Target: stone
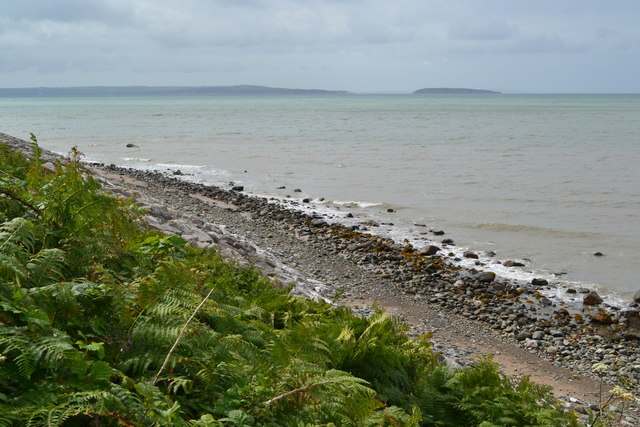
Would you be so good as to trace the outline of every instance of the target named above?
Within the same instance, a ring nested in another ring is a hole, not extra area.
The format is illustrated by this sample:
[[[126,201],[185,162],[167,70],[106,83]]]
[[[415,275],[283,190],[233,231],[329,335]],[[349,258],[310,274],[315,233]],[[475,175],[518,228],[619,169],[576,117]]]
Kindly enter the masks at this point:
[[[286,186],[280,186],[278,187],[276,188],[278,189],[286,189]]]
[[[309,198],[305,198],[301,201],[304,203],[310,203],[311,201],[311,199]]]
[[[548,281],[544,279],[537,278],[533,278],[530,283],[534,286],[544,286],[548,285]]]
[[[420,251],[421,254],[427,256],[431,256],[436,254],[441,249],[437,246],[433,245],[429,245],[429,246],[422,248]]]
[[[389,208],[387,210],[388,213],[392,213],[396,211],[393,210],[395,209]]]
[[[302,192],[302,190],[298,188],[297,188],[292,191],[296,192]]]
[[[180,176],[183,175],[182,171],[179,169],[178,169],[174,171],[173,174],[174,175]]]
[[[544,331],[538,330],[534,332],[533,331],[532,337],[534,340],[538,340],[543,339],[545,335],[546,335]]]
[[[129,148],[134,148],[138,147],[138,146],[132,143],[130,143],[126,144],[126,147]]]
[[[553,304],[553,303],[550,299],[546,297],[542,297],[539,301],[540,304],[544,306],[552,306]]]
[[[535,349],[538,348],[539,344],[539,343],[537,340],[533,339],[527,339],[529,338],[525,339],[524,344],[523,344],[525,348]]]
[[[379,223],[373,220],[366,220],[361,223],[361,225],[375,227],[379,227]]]
[[[503,265],[507,267],[523,267],[524,265],[525,264],[515,261],[510,260],[503,262]]]
[[[609,325],[614,323],[614,321],[611,315],[611,314],[604,310],[599,310],[599,312],[595,314],[591,315],[591,321],[594,323],[606,324]]]
[[[621,317],[625,319],[628,328],[635,329],[640,331],[640,311],[636,310],[629,310],[621,312]]]
[[[471,251],[465,251],[463,254],[463,255],[465,258],[478,259],[479,257],[477,254]]]
[[[524,331],[523,332],[519,332],[516,337],[517,340],[519,341],[523,341],[527,339],[529,339],[533,336],[528,332]]]
[[[433,234],[437,236],[444,235],[445,233],[444,231],[440,230],[439,230],[432,231]]]
[[[454,243],[455,242],[451,239],[443,239],[442,242],[444,244],[449,244],[453,245]]]
[[[244,188],[245,187],[237,185],[239,186],[234,186],[232,187],[232,191],[244,191]]]
[[[639,290],[634,294],[633,299],[633,301],[636,303],[640,303],[640,290]]]
[[[576,294],[578,292],[573,288],[567,288],[566,291],[566,293],[572,294]]]
[[[478,273],[474,276],[473,277],[477,280],[484,283],[489,283],[494,281],[496,276],[497,275],[493,272],[482,272]]]
[[[597,305],[602,304],[603,300],[596,291],[591,291],[583,296],[583,304],[588,305]]]
[[[355,216],[351,213],[347,213],[346,217],[348,218],[352,218]]]
[[[596,252],[592,255],[600,257],[605,255],[601,252]]]

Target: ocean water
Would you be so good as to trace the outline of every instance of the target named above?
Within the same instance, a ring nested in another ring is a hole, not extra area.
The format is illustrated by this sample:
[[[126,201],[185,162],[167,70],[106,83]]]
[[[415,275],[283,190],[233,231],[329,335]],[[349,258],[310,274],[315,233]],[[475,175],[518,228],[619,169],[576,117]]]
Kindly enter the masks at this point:
[[[329,215],[333,220],[356,223],[368,217],[386,224],[369,230],[422,246],[450,237],[457,244],[448,250],[458,255],[467,248],[484,254],[492,250],[497,256],[484,258],[489,268],[506,277],[519,278],[546,277],[570,286],[588,286],[606,292],[612,301],[627,302],[640,287],[640,95],[502,95],[472,96],[349,95],[341,96],[286,96],[87,98],[44,98],[0,99],[0,131],[25,139],[33,131],[45,148],[64,153],[75,145],[91,160],[145,169],[180,170],[191,180],[227,186],[231,182],[244,186],[249,193],[276,197],[283,202],[296,203],[306,196],[315,200],[301,208]],[[496,261],[524,260],[525,268],[506,268]],[[434,236],[428,229],[445,230],[445,236]],[[461,264],[472,265],[474,260],[462,260]],[[356,219],[343,218],[351,211]]]

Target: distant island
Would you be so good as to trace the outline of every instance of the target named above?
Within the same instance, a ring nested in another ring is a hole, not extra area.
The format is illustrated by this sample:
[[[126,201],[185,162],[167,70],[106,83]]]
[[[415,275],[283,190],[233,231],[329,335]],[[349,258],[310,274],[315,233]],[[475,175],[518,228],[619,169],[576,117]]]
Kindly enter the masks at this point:
[[[10,88],[0,89],[0,97],[79,97],[102,96],[161,96],[200,95],[334,95],[347,94],[347,91],[335,91],[316,89],[298,89],[280,88],[252,85],[236,85],[234,86],[201,86],[197,87],[177,86],[98,86],[76,87],[50,87],[28,88]]]
[[[414,91],[413,94],[501,94],[501,92],[488,90],[484,90],[463,88],[425,88]]]

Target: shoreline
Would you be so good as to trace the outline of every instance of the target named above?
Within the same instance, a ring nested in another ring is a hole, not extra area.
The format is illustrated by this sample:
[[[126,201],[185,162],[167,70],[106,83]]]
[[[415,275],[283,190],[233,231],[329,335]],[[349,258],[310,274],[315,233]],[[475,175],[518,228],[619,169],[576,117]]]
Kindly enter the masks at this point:
[[[414,336],[430,332],[437,349],[450,358],[452,363],[467,363],[478,355],[491,355],[509,375],[528,375],[537,382],[554,386],[557,394],[593,404],[599,382],[591,376],[592,363],[604,363],[610,368],[606,374],[609,384],[618,375],[627,375],[636,385],[640,376],[640,341],[634,328],[582,320],[563,313],[579,309],[554,302],[541,295],[533,286],[522,288],[480,271],[467,270],[451,265],[442,257],[417,252],[380,237],[326,222],[298,211],[288,210],[266,200],[219,188],[187,182],[165,174],[106,166],[92,165],[99,176],[125,185],[135,193],[148,192],[182,213],[222,224],[230,231],[245,238],[309,280],[320,296],[330,299],[338,293],[343,295],[339,302],[350,306],[362,314],[371,313],[375,305],[407,321]],[[598,308],[587,308],[593,317],[599,314]],[[419,266],[420,271],[408,271]],[[309,296],[312,292],[298,291]]]
[[[282,208],[268,200],[246,195],[241,192],[192,183],[159,173],[88,164],[114,193],[136,198],[149,212],[146,221],[163,231],[181,235],[195,244],[218,246],[226,257],[253,263],[266,274],[285,282],[297,281],[303,285],[297,290],[302,296],[331,298],[342,293],[340,301],[364,316],[376,305],[404,319],[412,327],[411,335],[431,332],[435,347],[454,363],[467,363],[477,355],[492,355],[508,375],[528,375],[536,382],[553,386],[557,394],[578,403],[595,403],[599,382],[590,377],[592,363],[603,363],[609,368],[605,375],[609,381],[619,375],[627,376],[637,386],[632,391],[637,395],[640,391],[640,325],[618,313],[610,313],[613,323],[590,321],[588,317],[601,314],[597,307],[584,312],[541,295],[540,286],[516,284],[475,269],[465,269],[452,265],[438,252],[420,251],[359,230],[328,224],[321,218]],[[25,142],[13,138],[17,143],[16,149],[25,149]]]

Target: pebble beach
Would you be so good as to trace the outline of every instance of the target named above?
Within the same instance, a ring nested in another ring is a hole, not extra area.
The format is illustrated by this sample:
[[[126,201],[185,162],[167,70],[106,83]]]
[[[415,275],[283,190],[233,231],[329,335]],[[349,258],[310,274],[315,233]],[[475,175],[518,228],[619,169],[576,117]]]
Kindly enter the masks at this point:
[[[553,386],[557,395],[583,417],[587,407],[598,403],[600,379],[611,385],[623,385],[637,396],[640,391],[640,314],[637,300],[623,307],[605,304],[597,293],[586,289],[563,288],[566,298],[553,298],[557,285],[544,279],[534,279],[528,282],[504,278],[484,269],[480,260],[471,268],[461,267],[447,247],[446,230],[432,229],[425,223],[425,232],[440,236],[442,244],[417,249],[408,243],[399,243],[372,233],[379,224],[363,216],[357,225],[345,225],[329,220],[322,215],[285,206],[274,199],[246,195],[241,186],[217,187],[184,181],[177,170],[172,173],[139,170],[91,162],[88,167],[111,193],[135,199],[145,211],[144,221],[161,231],[181,236],[196,246],[215,246],[223,256],[244,265],[253,265],[280,285],[291,285],[295,294],[309,298],[319,298],[331,303],[349,305],[357,314],[365,316],[380,308],[406,321],[413,336],[430,335],[435,348],[450,366],[463,365],[483,356],[490,356],[502,365],[505,373],[516,376],[528,375],[536,382]],[[0,140],[21,151],[28,151],[28,143],[0,133]],[[627,425],[638,425],[637,406],[625,414]],[[477,254],[470,251],[462,255],[469,260],[477,259]],[[598,373],[592,369],[598,363]]]

